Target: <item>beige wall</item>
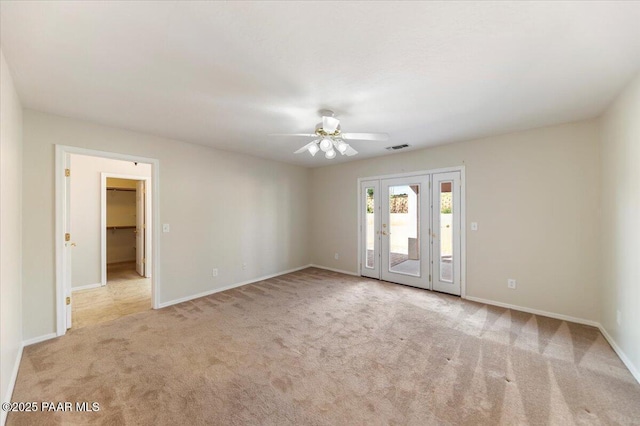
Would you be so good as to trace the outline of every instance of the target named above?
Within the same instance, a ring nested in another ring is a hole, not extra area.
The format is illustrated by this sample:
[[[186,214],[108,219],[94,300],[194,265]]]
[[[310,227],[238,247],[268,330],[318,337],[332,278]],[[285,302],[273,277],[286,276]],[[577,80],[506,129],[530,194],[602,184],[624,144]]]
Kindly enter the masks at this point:
[[[467,230],[470,222],[479,222],[479,231],[467,231],[467,295],[499,302],[595,321],[599,320],[599,265],[598,246],[600,165],[597,126],[595,122],[588,121],[545,128],[381,157],[316,169],[312,171],[311,255],[313,264],[354,272],[358,272],[357,243],[357,178],[464,165],[466,169],[466,194]],[[514,290],[507,289],[507,278],[517,278],[518,288]],[[337,251],[340,260],[333,260]]]
[[[22,255],[22,211],[21,207],[22,187],[22,109],[4,54],[0,51],[0,233],[1,237],[0,254],[0,366],[0,398],[3,403],[10,398],[9,390],[17,359],[20,353],[23,338],[22,325],[23,316],[21,286],[22,275],[21,271]],[[0,424],[4,424],[6,412],[2,410]]]
[[[24,178],[24,203],[24,256],[35,261],[24,263],[24,297],[29,303],[25,304],[24,327],[25,339],[55,332],[54,197],[54,144],[61,144],[155,158],[160,161],[160,221],[171,225],[171,232],[161,234],[161,280],[159,296],[162,303],[308,264],[307,212],[309,188],[309,171],[300,167],[157,137],[33,111],[25,109],[24,114]],[[219,277],[212,277],[213,267],[219,268]]]
[[[140,163],[136,165],[132,162],[89,156],[71,154],[70,159],[70,167],[72,171],[70,179],[71,228],[72,240],[76,245],[72,253],[72,288],[101,283],[101,193],[101,173],[104,172],[145,177],[151,177],[151,165]],[[132,256],[135,260],[135,250]],[[110,234],[106,233],[109,240]]]
[[[630,361],[635,367],[636,378],[640,378],[640,74],[623,92],[603,117],[601,138],[602,178],[602,273],[601,284],[602,312],[601,323]],[[617,311],[620,311],[620,324],[617,323]]]

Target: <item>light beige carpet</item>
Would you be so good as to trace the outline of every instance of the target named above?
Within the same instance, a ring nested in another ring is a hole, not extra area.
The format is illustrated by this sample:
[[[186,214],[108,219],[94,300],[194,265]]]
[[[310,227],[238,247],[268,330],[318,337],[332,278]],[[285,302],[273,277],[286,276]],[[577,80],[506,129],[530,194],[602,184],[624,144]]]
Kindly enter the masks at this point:
[[[596,328],[475,303],[432,292],[314,269],[308,269],[156,311],[150,311],[71,331],[67,336],[25,348],[13,401],[84,401],[100,403],[99,413],[9,413],[8,425],[47,424],[238,425],[503,424],[640,424],[640,387]]]

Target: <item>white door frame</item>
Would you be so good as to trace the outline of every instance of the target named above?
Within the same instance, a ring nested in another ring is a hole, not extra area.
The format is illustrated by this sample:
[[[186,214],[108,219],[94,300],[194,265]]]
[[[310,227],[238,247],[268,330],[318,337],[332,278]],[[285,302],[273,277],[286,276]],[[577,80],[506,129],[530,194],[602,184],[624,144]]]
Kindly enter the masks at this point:
[[[159,176],[159,160],[150,158],[62,145],[55,145],[55,244],[56,278],[56,334],[60,336],[66,334],[66,306],[65,302],[66,292],[71,290],[66,288],[66,284],[70,282],[69,278],[70,271],[65,266],[68,255],[64,242],[66,209],[65,200],[65,158],[70,154],[77,154],[126,161],[151,164],[152,168],[151,176],[152,182],[152,255],[153,259],[152,288],[152,302],[154,310],[159,308],[161,278],[160,280],[160,214],[159,191],[160,187]]]
[[[461,280],[461,298],[466,298],[466,186],[465,165],[459,166],[394,174],[371,176],[358,178],[356,188],[358,196],[357,207],[358,238],[357,247],[357,260],[356,269],[361,276],[361,264],[362,243],[363,239],[362,235],[363,229],[362,219],[363,197],[360,196],[361,182],[372,180],[377,180],[406,177],[421,175],[458,171],[460,172],[461,186],[460,190],[461,206],[460,246],[461,250],[460,256],[461,270],[460,276]],[[429,191],[429,198],[431,195],[431,191]]]
[[[107,238],[106,234],[107,216],[106,212],[107,202],[106,198],[107,178],[116,178],[140,181],[145,181],[145,189],[151,187],[150,182],[152,177],[139,176],[105,172],[101,172],[101,220],[100,224],[101,228],[101,285],[104,286],[107,284]],[[152,227],[146,226],[145,233],[144,256],[147,260],[145,268],[145,277],[151,277],[151,271],[153,267],[153,256],[149,256],[149,247],[148,240],[153,244],[152,231],[153,224],[152,217],[152,203],[154,196],[145,198],[145,224],[151,223]]]

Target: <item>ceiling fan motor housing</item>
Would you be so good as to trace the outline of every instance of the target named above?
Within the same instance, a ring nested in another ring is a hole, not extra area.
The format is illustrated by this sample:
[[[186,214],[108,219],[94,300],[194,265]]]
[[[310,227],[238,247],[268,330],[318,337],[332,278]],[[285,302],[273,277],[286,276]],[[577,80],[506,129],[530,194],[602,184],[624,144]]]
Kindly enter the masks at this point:
[[[341,132],[341,129],[339,123],[335,131],[331,133],[329,133],[323,129],[323,123],[321,122],[316,124],[315,128],[315,132],[318,136],[322,136],[339,137]]]

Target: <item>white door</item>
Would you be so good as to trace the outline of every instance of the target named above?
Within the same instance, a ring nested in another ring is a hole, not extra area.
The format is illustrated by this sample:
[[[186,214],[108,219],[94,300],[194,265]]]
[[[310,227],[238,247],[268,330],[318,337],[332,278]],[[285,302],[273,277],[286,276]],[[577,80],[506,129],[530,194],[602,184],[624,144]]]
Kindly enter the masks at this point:
[[[362,276],[378,279],[380,278],[380,211],[379,180],[361,182],[361,239],[361,251],[360,268]]]
[[[145,211],[145,181],[140,180],[136,182],[136,227],[135,231],[136,239],[136,272],[141,276],[145,277],[145,220],[146,216]]]
[[[461,237],[460,233],[461,223],[461,187],[460,172],[436,173],[432,175],[432,248],[433,258],[432,262],[433,270],[433,290],[457,295],[461,294]]]
[[[380,180],[381,201],[380,252],[381,259],[380,266],[382,280],[429,289],[429,240],[428,236],[429,212],[429,175]]]
[[[65,163],[65,173],[64,194],[63,198],[64,202],[64,224],[65,232],[64,237],[63,262],[64,266],[63,271],[63,276],[65,303],[66,329],[72,328],[72,251],[76,245],[72,240],[73,237],[71,220],[70,183],[71,178],[70,173],[71,163],[70,158],[70,154],[65,154],[64,165]]]

